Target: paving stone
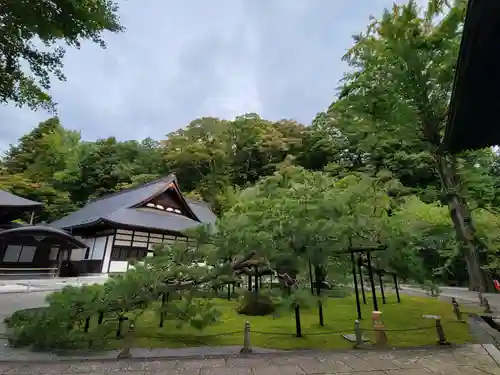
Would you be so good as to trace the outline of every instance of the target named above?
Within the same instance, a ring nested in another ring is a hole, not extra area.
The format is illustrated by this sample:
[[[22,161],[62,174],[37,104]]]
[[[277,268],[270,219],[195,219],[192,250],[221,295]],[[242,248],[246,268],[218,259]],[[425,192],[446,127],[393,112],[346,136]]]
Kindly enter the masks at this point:
[[[466,373],[475,374],[480,374],[485,375],[484,371],[483,371],[471,366],[467,366],[454,362],[430,360],[425,359],[421,362],[424,366],[435,373],[445,375],[461,375]]]
[[[358,372],[352,373],[354,372],[346,373],[340,373],[334,375],[354,375],[352,374],[359,375],[386,375],[386,373],[381,371],[370,371],[366,372]]]
[[[421,358],[399,358],[401,359],[396,359],[390,362],[397,366],[398,368],[405,369],[418,369],[423,367]]]
[[[294,356],[290,355],[292,356],[278,356],[272,357],[272,362],[276,365],[297,365],[305,363],[319,363],[320,361],[316,358],[312,356],[304,356],[302,355],[298,356]]]
[[[253,375],[252,369],[250,368],[238,367],[227,367],[223,368],[202,368],[200,372],[200,375]]]
[[[2,375],[7,372],[13,369],[15,366],[13,363],[12,365],[6,364],[0,364],[0,374],[2,374]]]
[[[352,371],[352,367],[347,366],[344,362],[328,362],[324,362],[316,363],[304,363],[299,366],[304,370],[306,374],[326,374],[342,372],[347,372]]]
[[[488,355],[463,356],[458,353],[454,353],[453,360],[458,363],[466,365],[482,367],[480,366],[496,366],[496,362]]]
[[[385,374],[390,375],[437,375],[432,371],[428,369],[422,368],[418,368],[420,369],[414,369],[394,370],[389,370],[385,371]],[[360,375],[357,372],[356,375]]]
[[[209,359],[197,360],[183,361],[179,361],[175,367],[176,370],[181,370],[196,369],[207,368],[226,367],[226,361],[221,358],[219,359]]]
[[[281,366],[272,366],[255,368],[253,369],[254,375],[303,375],[305,374],[304,370],[300,367],[295,365],[285,365]]]
[[[367,371],[384,370],[388,370],[401,369],[397,365],[390,360],[380,359],[381,358],[364,359],[358,358],[357,361],[348,362],[348,365],[357,371]]]
[[[52,364],[38,364],[34,365],[30,364],[19,364],[16,366],[12,366],[10,371],[5,372],[10,375],[19,374],[23,374],[43,375],[47,374],[47,375],[51,374],[58,375],[67,371],[70,366],[69,364],[61,364],[56,363]]]
[[[232,367],[251,367],[256,368],[272,366],[274,363],[271,357],[262,357],[252,357],[230,358],[227,362],[227,366]]]
[[[87,373],[114,374],[118,374],[122,372],[126,372],[141,371],[160,369],[174,368],[167,362],[162,362],[160,363],[156,361],[151,362],[139,361],[134,361],[96,362],[80,362],[69,365],[65,373],[72,374]],[[176,362],[170,362],[174,364]]]
[[[461,348],[458,348],[454,351],[463,355],[472,356],[479,354],[482,355],[488,355],[488,353],[484,347],[480,344],[471,344]]]

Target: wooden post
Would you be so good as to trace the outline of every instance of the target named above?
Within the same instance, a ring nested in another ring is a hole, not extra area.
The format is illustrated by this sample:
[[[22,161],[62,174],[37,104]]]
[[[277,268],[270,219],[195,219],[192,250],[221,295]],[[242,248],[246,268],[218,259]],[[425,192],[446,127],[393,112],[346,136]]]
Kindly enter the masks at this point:
[[[399,291],[398,280],[397,281],[397,276],[394,272],[393,277],[393,278],[396,294],[397,298],[397,302],[400,303],[401,303]]]
[[[460,309],[460,307],[458,303],[454,297],[452,297],[452,301],[453,311],[456,316],[458,321],[463,321],[462,316]]]
[[[379,273],[379,281],[380,287],[382,298],[383,304],[386,304],[386,300],[385,295],[383,281],[383,277],[381,273]]]
[[[438,336],[438,344],[441,345],[450,345],[447,341],[445,335],[444,330],[441,323],[441,319],[439,318],[440,319],[436,319],[436,328]]]
[[[355,324],[354,328],[355,332],[355,337],[356,341],[355,348],[361,347],[363,344],[362,333],[359,320],[355,320]]]
[[[245,321],[244,328],[244,334],[243,347],[240,351],[241,354],[245,354],[252,353],[251,345],[250,340],[250,323],[249,321]]]
[[[117,359],[127,359],[132,358],[132,354],[130,350],[131,349],[133,332],[134,326],[133,324],[130,324],[128,328],[124,343],[124,346],[121,352],[117,355]]]
[[[488,313],[489,314],[493,312],[489,304],[489,302],[487,298],[488,297],[484,297],[483,299],[484,303],[484,307],[485,307],[484,313]]]
[[[362,268],[362,259],[360,255],[358,258],[358,266],[360,279],[360,283],[363,300],[363,304],[367,304],[366,300],[366,296],[365,292],[363,275]]]
[[[116,333],[116,336],[118,339],[121,335],[122,325],[123,321],[129,320],[128,319],[128,317],[122,316],[120,316],[118,320],[118,325]]]
[[[382,312],[378,311],[373,311],[372,313],[372,317],[373,327],[375,331],[376,339],[376,346],[382,347],[386,345],[387,343],[387,336],[385,331],[385,327],[381,319]]]
[[[85,320],[84,332],[87,333],[88,333],[90,324],[90,317],[87,317]]]
[[[484,306],[484,298],[482,293],[480,292],[478,292],[478,297],[480,306]]]
[[[374,311],[378,311],[378,304],[374,279],[373,275],[373,271],[371,261],[371,254],[369,250],[367,253],[367,266],[368,268],[370,281],[372,294],[373,303],[373,307]]]
[[[164,324],[164,311],[163,311],[166,300],[166,294],[164,293],[162,293],[161,303],[160,320],[159,327],[162,328]]]
[[[354,284],[356,299],[357,312],[358,316],[358,320],[362,320],[362,315],[361,311],[359,294],[357,278],[355,261],[353,252],[351,251],[352,272],[353,274]],[[359,321],[358,324],[359,326]]]

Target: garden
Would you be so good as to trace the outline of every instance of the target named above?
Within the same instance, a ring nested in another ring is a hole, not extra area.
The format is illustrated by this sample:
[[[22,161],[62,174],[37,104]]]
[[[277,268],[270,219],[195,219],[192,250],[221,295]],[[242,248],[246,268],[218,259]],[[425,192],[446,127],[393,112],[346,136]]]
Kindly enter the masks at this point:
[[[375,331],[371,316],[373,310],[381,310],[389,346],[433,345],[437,340],[435,321],[423,316],[439,316],[448,340],[454,344],[468,341],[467,325],[455,318],[450,304],[436,299],[400,296],[397,289],[391,288],[393,276],[419,283],[435,290],[432,274],[415,248],[443,240],[440,236],[434,238],[427,221],[410,213],[421,203],[413,197],[402,197],[395,193],[401,187],[387,175],[374,177],[352,175],[336,179],[325,173],[308,171],[296,166],[284,165],[276,173],[242,192],[232,207],[218,221],[216,226],[201,226],[185,234],[198,241],[196,250],[181,244],[157,246],[154,256],[135,262],[127,272],[112,277],[103,285],[68,287],[47,297],[48,307],[17,312],[7,320],[10,344],[17,346],[29,346],[40,350],[67,349],[101,349],[123,347],[165,347],[242,345],[245,322],[250,322],[252,346],[281,349],[330,348],[346,348],[354,345],[347,335],[354,335],[355,320],[359,319],[364,341],[375,342]]]

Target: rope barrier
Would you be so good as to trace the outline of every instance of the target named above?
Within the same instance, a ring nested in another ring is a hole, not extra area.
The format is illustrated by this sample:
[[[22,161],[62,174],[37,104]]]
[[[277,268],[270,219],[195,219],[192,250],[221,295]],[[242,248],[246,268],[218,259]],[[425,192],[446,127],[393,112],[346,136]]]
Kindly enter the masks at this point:
[[[414,331],[429,329],[434,329],[437,327],[434,325],[431,326],[426,326],[413,328],[403,329],[388,329],[384,328],[383,330],[386,332],[404,332],[409,331],[407,332]],[[368,332],[376,332],[379,330],[373,329],[367,329],[361,328],[361,331]]]
[[[271,335],[295,336],[296,334],[294,331],[293,333],[287,332],[289,333],[281,332],[270,332],[254,330],[251,330],[252,333],[260,334]],[[303,333],[304,336],[311,336],[324,335],[337,334],[346,333],[346,330],[342,330],[340,331],[320,332],[307,333]]]

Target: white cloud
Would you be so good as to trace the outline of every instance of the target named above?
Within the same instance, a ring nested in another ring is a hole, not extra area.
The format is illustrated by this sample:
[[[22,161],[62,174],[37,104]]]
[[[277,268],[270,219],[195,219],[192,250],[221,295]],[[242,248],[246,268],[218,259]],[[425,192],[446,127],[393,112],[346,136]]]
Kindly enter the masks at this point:
[[[247,112],[259,112],[264,118],[277,119],[287,116],[308,124],[316,113],[326,107],[332,101],[337,83],[346,67],[339,60],[351,43],[351,35],[363,29],[370,14],[380,14],[385,6],[391,6],[392,0],[191,0],[187,1],[150,0],[146,2],[126,1],[122,3],[120,13],[127,30],[124,34],[106,36],[108,47],[105,51],[87,42],[80,51],[70,49],[64,62],[68,82],[54,83],[53,92],[63,124],[68,128],[81,130],[84,138],[95,139],[114,135],[119,139],[142,138],[149,136],[157,138],[186,124],[197,117],[209,115],[228,118]],[[0,108],[0,148],[4,148],[35,126],[49,115],[11,107]]]

